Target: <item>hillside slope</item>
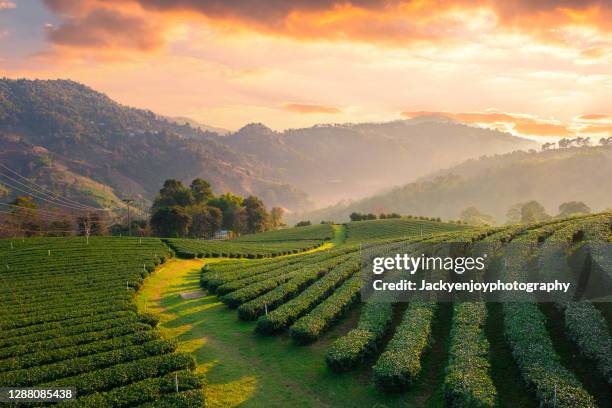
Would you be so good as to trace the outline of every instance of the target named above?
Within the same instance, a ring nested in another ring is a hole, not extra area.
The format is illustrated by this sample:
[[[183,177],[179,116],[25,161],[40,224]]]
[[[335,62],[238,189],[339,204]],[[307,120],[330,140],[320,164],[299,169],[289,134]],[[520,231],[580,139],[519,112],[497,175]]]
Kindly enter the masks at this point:
[[[469,158],[535,148],[537,143],[502,132],[479,128],[437,118],[420,119],[380,123],[333,125],[321,125],[303,129],[292,129],[279,133],[259,124],[248,125],[236,132],[223,138],[222,143],[249,155],[275,169],[285,181],[304,190],[320,205],[327,205],[343,199],[361,198],[391,187],[413,181],[432,172],[460,163]]]
[[[612,147],[583,147],[537,152],[517,152],[471,160],[445,170],[439,171],[417,181],[394,189],[386,193],[373,196],[343,205],[338,205],[295,217],[300,219],[345,221],[352,211],[371,212],[398,212],[403,214],[424,215],[456,219],[465,208],[472,206],[495,217],[498,222],[505,222],[507,210],[514,204],[536,199],[552,214],[556,214],[561,203],[571,201],[583,201],[595,211],[603,210],[612,207],[612,192],[608,186],[612,175]]]
[[[46,180],[45,175],[66,171],[110,187],[115,196],[136,195],[151,200],[166,178],[175,178],[188,182],[197,177],[203,177],[210,181],[216,192],[230,191],[239,195],[257,194],[270,206],[282,206],[295,209],[306,208],[309,204],[306,194],[279,182],[273,169],[268,169],[263,177],[263,164],[220,143],[216,134],[199,130],[187,125],[179,125],[151,112],[122,106],[104,95],[78,83],[63,80],[51,81],[1,79],[0,87],[0,161],[46,187],[90,204],[105,205],[102,201],[94,200],[92,195],[82,193],[86,188],[66,186],[61,177]]]

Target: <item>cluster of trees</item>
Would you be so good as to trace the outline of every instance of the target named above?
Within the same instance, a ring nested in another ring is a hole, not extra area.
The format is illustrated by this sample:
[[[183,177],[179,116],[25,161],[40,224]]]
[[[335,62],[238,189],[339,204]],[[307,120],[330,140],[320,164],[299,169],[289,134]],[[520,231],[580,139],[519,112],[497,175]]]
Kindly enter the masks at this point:
[[[178,237],[209,238],[222,229],[229,231],[236,235],[247,233],[255,233],[278,228],[284,225],[282,220],[283,208],[275,207],[268,213],[262,200],[255,196],[251,196],[244,198],[228,193],[219,196],[215,196],[209,183],[201,178],[197,178],[187,187],[177,180],[171,179],[165,181],[152,206],[150,223],[153,234],[165,237]]]
[[[519,203],[513,206],[508,210],[507,215],[508,223],[528,223],[549,220],[553,218],[566,218],[572,216],[590,214],[591,210],[586,204],[580,201],[574,201],[562,203],[558,208],[558,214],[554,217],[548,214],[543,206],[538,202],[533,200],[523,203]]]
[[[560,148],[566,148],[575,146],[578,147],[586,147],[592,144],[591,138],[587,137],[577,137],[573,139],[569,138],[562,138],[556,143],[553,142],[545,143],[541,147],[543,151],[554,149],[557,145]],[[599,140],[599,144],[602,146],[612,146],[612,137],[604,137]]]
[[[590,214],[592,209],[583,202],[579,201],[566,202],[559,205],[557,216],[552,216],[547,213],[545,208],[537,201],[533,200],[527,202],[515,204],[508,210],[506,215],[508,224],[530,223],[549,220],[555,218],[565,218],[578,215]],[[483,213],[474,206],[465,209],[461,214],[460,218],[462,222],[473,225],[495,225],[495,219],[490,215]]]
[[[364,213],[354,212],[349,215],[351,221],[376,220],[374,219],[386,219],[401,218],[401,215],[397,213],[387,213],[389,214],[382,213],[377,216],[376,214],[372,213]]]

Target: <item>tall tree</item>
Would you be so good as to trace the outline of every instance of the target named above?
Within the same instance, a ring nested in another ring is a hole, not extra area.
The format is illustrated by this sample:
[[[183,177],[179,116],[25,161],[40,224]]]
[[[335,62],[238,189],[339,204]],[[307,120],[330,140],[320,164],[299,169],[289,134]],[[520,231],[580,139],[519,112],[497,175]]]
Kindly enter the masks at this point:
[[[521,223],[530,223],[539,221],[543,221],[551,218],[546,212],[545,208],[537,201],[529,201],[522,206],[521,211]]]
[[[214,235],[221,228],[223,219],[221,210],[215,207],[201,205],[192,207],[191,210],[192,221],[189,230],[189,235],[194,238],[208,238]]]
[[[559,213],[558,217],[563,218],[568,217],[572,215],[587,214],[591,214],[591,210],[584,202],[578,201],[572,201],[570,202],[562,203],[559,207]]]
[[[244,232],[246,231],[241,230],[239,226],[240,222],[237,223],[237,213],[242,206],[244,201],[241,197],[228,193],[222,195],[212,199],[208,203],[209,206],[213,206],[219,208],[223,215],[223,228],[230,230],[233,230],[238,233]]]
[[[246,213],[247,232],[254,233],[265,231],[268,226],[269,216],[261,199],[251,195],[244,200],[244,206]]]
[[[475,207],[471,206],[462,211],[460,218],[465,223],[473,225],[491,225],[495,224],[495,219],[490,215],[483,213]]]
[[[163,186],[153,204],[154,209],[166,206],[166,207],[177,206],[186,207],[193,204],[193,198],[191,189],[185,187],[180,181],[173,179],[169,179],[165,181]]]
[[[272,229],[276,229],[284,225],[283,222],[284,209],[279,207],[275,207],[271,209],[270,214],[270,222]]]
[[[154,210],[150,221],[151,227],[157,236],[168,237],[181,237],[187,235],[188,230],[192,220],[191,214],[189,212],[185,207],[177,206],[164,206]]]
[[[195,178],[192,182],[190,186],[192,196],[195,204],[204,204],[211,200],[214,196],[211,186],[206,180],[199,178]]]

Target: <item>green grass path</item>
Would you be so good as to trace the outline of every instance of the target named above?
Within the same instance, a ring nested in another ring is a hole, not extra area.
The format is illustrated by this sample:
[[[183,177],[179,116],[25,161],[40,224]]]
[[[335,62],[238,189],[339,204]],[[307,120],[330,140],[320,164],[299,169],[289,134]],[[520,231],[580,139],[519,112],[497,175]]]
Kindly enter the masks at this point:
[[[140,309],[161,314],[161,328],[165,335],[179,340],[180,350],[192,353],[198,362],[198,369],[207,379],[206,395],[209,407],[379,407],[412,407],[415,397],[410,395],[384,396],[377,392],[371,384],[369,368],[343,375],[337,375],[328,371],[324,359],[325,354],[333,341],[354,326],[359,314],[359,306],[351,311],[346,318],[319,341],[310,346],[295,346],[287,335],[264,337],[253,332],[255,323],[239,321],[235,311],[228,308],[212,294],[196,299],[182,299],[179,294],[199,290],[200,267],[206,262],[218,262],[222,260],[174,259],[160,267],[148,278],[138,294],[136,302]],[[332,243],[339,244],[344,240],[344,226],[335,226],[337,233]]]

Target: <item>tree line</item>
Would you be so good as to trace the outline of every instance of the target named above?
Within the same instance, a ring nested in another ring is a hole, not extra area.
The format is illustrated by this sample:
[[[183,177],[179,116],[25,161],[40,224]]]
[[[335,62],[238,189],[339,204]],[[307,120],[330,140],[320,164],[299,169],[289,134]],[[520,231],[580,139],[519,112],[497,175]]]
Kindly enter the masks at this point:
[[[549,215],[543,205],[537,201],[532,200],[522,203],[518,203],[509,208],[506,214],[507,224],[524,224],[542,221],[550,220],[554,218],[567,218],[573,216],[591,214],[591,208],[582,201],[573,201],[562,203],[558,208],[558,214],[555,216]],[[495,217],[484,213],[472,205],[461,212],[460,218],[464,223],[475,225],[495,225]]]
[[[188,187],[183,185],[180,181],[173,179],[166,180],[155,199],[151,208],[151,216],[150,223],[153,234],[158,236],[173,237],[210,238],[220,231],[225,230],[236,236],[246,233],[256,233],[278,228],[284,225],[282,220],[283,208],[275,207],[268,212],[262,200],[253,195],[244,198],[228,192],[219,196],[215,196],[209,183],[201,178],[196,178]]]
[[[150,212],[152,216],[148,219],[133,219],[126,222],[117,222],[106,212],[98,210],[86,211],[67,211],[63,209],[42,208],[29,196],[17,196],[8,206],[10,210],[2,212],[0,219],[0,236],[8,237],[63,236],[79,235],[88,237],[95,235],[123,235],[173,237],[212,238],[221,231],[226,231],[224,238],[236,237],[246,233],[256,233],[285,226],[282,219],[284,211],[281,207],[275,207],[268,211],[261,199],[253,195],[242,197],[229,193],[215,196],[209,183],[201,178],[197,178],[187,187],[182,182],[174,179],[166,180],[154,200]]]

